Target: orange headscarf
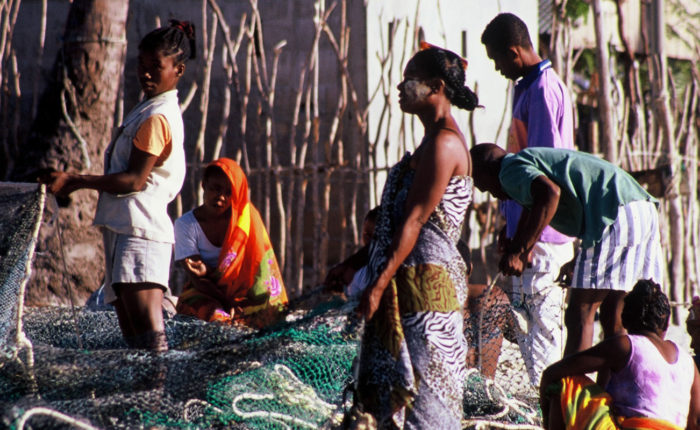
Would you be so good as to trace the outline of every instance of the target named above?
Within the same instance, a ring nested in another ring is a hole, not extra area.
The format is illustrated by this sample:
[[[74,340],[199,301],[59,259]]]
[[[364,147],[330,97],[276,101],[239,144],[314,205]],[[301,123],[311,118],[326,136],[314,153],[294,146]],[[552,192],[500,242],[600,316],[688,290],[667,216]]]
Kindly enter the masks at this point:
[[[259,213],[249,200],[247,178],[238,164],[233,159],[219,158],[208,165],[220,167],[231,182],[231,218],[219,257],[217,269],[220,275],[218,284],[225,287],[225,294],[228,300],[234,302],[252,298],[259,298],[266,294],[270,297],[267,304],[246,310],[246,315],[268,305],[283,305],[288,302],[279,267],[268,235]]]

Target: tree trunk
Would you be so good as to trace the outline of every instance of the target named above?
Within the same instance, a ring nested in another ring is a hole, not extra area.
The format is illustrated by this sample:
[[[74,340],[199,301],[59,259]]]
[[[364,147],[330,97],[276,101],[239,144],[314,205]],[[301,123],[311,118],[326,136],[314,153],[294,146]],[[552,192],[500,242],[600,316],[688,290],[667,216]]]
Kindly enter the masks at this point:
[[[599,79],[598,104],[600,123],[600,141],[603,153],[605,158],[612,163],[617,164],[617,142],[613,120],[612,103],[611,98],[609,61],[608,48],[609,45],[604,33],[601,6],[602,0],[592,0],[594,24],[597,44],[596,51],[596,57],[598,65]]]
[[[648,5],[652,8],[647,15],[653,21],[648,24],[653,32],[651,39],[651,68],[654,78],[651,83],[654,115],[659,125],[662,147],[662,151],[671,167],[671,184],[666,194],[669,222],[669,242],[668,247],[670,251],[670,279],[669,298],[674,301],[682,301],[685,283],[684,256],[684,245],[685,229],[680,190],[681,176],[681,161],[678,155],[678,148],[675,142],[674,135],[675,124],[670,107],[667,80],[668,75],[667,62],[664,47],[665,34],[663,4],[663,0],[654,0]],[[674,309],[672,322],[677,325],[680,321],[678,314]]]
[[[63,36],[63,45],[57,55],[47,87],[41,98],[30,136],[23,146],[23,151],[11,175],[14,180],[34,182],[40,173],[50,170],[60,170],[102,174],[103,154],[112,134],[115,109],[126,51],[126,23],[129,1],[93,0],[73,0]],[[55,223],[44,223],[37,246],[33,277],[26,296],[27,304],[48,304],[64,301],[70,289],[76,293],[68,296],[79,304],[101,284],[103,273],[103,255],[99,231],[91,226],[97,197],[93,191],[82,190],[72,194],[70,200],[63,201]],[[51,211],[51,201],[46,210]]]

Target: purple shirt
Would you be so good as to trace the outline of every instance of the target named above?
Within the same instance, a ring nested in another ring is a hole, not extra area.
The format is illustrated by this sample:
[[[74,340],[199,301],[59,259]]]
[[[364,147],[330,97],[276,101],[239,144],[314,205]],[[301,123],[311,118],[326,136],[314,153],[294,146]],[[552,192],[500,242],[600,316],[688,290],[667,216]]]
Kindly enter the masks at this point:
[[[523,149],[534,147],[545,147],[573,149],[573,123],[572,106],[568,90],[552,68],[550,60],[544,60],[532,71],[516,83],[514,91],[512,121],[509,132],[507,147],[507,152],[518,152]],[[509,200],[502,203],[501,209],[506,219],[506,235],[511,239],[515,233],[522,209],[516,202]],[[574,239],[555,230],[550,226],[545,226],[539,241],[561,244],[569,242]]]
[[[686,352],[679,349],[675,344],[678,355],[675,363],[668,363],[654,344],[646,336],[636,335],[627,335],[631,345],[630,357],[625,367],[618,372],[612,372],[606,391],[612,396],[614,411],[618,414],[627,417],[639,416],[664,419],[685,429],[687,422],[694,371],[694,363],[692,357]]]

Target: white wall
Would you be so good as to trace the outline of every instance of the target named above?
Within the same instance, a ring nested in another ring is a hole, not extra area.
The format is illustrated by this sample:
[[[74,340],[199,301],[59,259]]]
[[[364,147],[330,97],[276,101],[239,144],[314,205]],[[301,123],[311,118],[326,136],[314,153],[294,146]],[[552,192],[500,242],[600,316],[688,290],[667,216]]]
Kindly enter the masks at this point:
[[[500,12],[511,12],[522,18],[528,25],[534,45],[537,46],[537,0],[502,0],[498,2],[488,2],[472,0],[439,0],[429,1],[407,0],[367,0],[367,91],[370,96],[383,79],[390,96],[392,123],[380,123],[380,117],[385,98],[379,93],[373,100],[369,109],[369,130],[370,142],[379,134],[381,147],[385,136],[389,146],[385,154],[382,150],[377,158],[377,165],[393,164],[405,150],[413,150],[420,142],[423,130],[416,118],[401,114],[398,105],[398,91],[395,86],[401,81],[403,68],[417,48],[415,44],[417,28],[422,28],[427,42],[449,49],[462,56],[463,52],[462,32],[466,32],[466,57],[469,63],[466,77],[467,85],[476,90],[482,107],[474,112],[474,132],[477,142],[495,142],[504,145],[510,117],[509,108],[503,115],[510,97],[509,82],[495,70],[480,41],[484,27]],[[394,42],[394,55],[391,61],[392,71],[383,75],[378,56],[383,57],[387,53],[389,22],[396,20],[397,31]],[[467,112],[456,108],[452,111],[468,141],[470,130]],[[376,189],[370,194],[378,200],[385,176],[380,175]],[[502,128],[497,137],[497,131],[502,121]]]

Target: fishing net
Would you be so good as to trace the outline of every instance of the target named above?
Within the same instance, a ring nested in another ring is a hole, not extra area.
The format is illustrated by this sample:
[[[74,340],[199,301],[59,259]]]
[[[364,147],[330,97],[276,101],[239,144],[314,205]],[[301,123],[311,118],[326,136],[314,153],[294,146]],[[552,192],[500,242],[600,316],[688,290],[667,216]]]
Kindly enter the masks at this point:
[[[297,302],[283,322],[262,331],[201,321],[178,315],[166,320],[166,331],[170,350],[162,353],[128,349],[121,336],[115,312],[108,306],[89,308],[42,307],[26,309],[21,318],[24,329],[33,346],[33,354],[24,357],[6,352],[0,358],[0,417],[3,426],[12,429],[68,428],[299,429],[331,428],[339,425],[345,412],[351,408],[352,396],[347,389],[351,384],[361,326],[354,316],[355,303],[336,297],[321,301],[314,297],[315,305]],[[528,382],[517,348],[505,340],[500,347],[495,377],[484,377],[478,362],[464,382],[464,428],[533,428],[540,422],[534,391]],[[32,239],[4,241],[8,230],[14,232],[21,218],[41,219],[40,209],[13,217],[11,224],[2,224],[2,306],[19,300],[17,283],[22,283],[22,276],[7,277],[5,264],[8,254],[31,255]],[[486,306],[481,321],[502,317],[502,307]],[[3,311],[3,325],[16,326],[17,313]],[[12,199],[21,207],[21,198]]]
[[[35,184],[7,183],[0,182],[0,350],[6,353],[12,353],[12,349],[21,341],[16,336],[22,336],[21,328],[18,324],[22,305],[23,291],[29,276],[30,268],[44,204],[45,193],[43,188]]]

